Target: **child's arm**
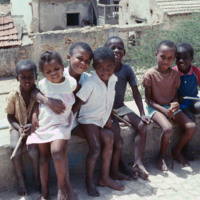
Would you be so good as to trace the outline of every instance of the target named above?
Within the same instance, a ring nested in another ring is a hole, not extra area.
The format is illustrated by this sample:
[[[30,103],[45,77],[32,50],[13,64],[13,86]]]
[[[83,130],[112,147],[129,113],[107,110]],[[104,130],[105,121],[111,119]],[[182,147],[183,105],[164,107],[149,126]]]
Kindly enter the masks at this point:
[[[137,85],[131,87],[132,91],[133,97],[139,110],[140,114],[140,116],[143,122],[147,124],[150,124],[151,121],[150,118],[145,115],[144,109],[141,96],[138,89]]]
[[[80,99],[81,98],[76,97],[76,101],[72,108],[72,110],[73,114],[74,114],[79,111],[80,108],[85,102]]]
[[[151,87],[145,87],[145,99],[147,104],[152,107],[159,111],[170,118],[172,117],[174,113],[172,109],[171,108],[167,109],[165,108],[153,101],[151,97],[152,97]]]
[[[21,127],[19,123],[15,117],[15,115],[13,114],[7,114],[7,118],[9,123],[11,124],[13,128],[19,132],[21,135],[23,128],[24,127]]]
[[[49,108],[57,114],[60,114],[64,112],[65,111],[65,107],[62,101],[60,100],[46,97],[36,88],[32,91],[31,96],[31,97],[36,101],[46,105],[50,107]]]

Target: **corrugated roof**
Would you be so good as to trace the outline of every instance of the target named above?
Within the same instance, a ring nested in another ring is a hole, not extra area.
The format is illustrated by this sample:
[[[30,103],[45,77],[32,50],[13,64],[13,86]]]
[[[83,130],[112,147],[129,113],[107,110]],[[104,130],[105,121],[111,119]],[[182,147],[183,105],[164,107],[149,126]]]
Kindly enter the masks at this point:
[[[11,16],[2,16],[4,17],[0,17],[0,48],[9,47],[18,46],[22,44],[22,41],[18,39],[17,34],[18,36],[18,32],[17,30],[14,26],[13,21]]]
[[[200,0],[156,0],[157,3],[160,8],[168,15],[176,15],[185,14],[189,14],[197,12],[200,12]]]

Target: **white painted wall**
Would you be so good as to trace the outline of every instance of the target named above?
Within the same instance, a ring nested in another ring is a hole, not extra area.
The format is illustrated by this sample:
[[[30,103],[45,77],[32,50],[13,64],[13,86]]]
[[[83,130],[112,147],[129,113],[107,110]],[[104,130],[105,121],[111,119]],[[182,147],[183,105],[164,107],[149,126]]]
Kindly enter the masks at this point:
[[[33,1],[31,0],[11,0],[12,5],[11,14],[12,15],[23,15],[23,18],[27,28],[28,32],[32,31],[31,30],[32,13],[32,9],[30,4],[29,3]]]

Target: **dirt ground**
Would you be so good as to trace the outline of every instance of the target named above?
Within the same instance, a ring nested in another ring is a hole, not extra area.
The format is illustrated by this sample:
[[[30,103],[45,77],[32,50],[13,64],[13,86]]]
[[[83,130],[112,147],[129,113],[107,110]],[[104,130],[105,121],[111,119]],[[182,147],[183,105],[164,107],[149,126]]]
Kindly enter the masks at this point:
[[[0,78],[0,120],[4,119],[6,118],[6,114],[4,110],[5,108],[5,106],[6,98],[9,92],[13,90],[16,86],[18,84],[16,79],[13,75],[13,77]]]

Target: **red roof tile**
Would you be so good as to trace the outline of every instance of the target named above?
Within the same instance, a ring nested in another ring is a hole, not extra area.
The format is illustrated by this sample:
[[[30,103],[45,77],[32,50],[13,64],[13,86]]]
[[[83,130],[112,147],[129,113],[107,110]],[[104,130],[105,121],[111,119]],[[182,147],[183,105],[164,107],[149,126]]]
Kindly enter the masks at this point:
[[[10,47],[17,46],[21,45],[22,41],[6,41],[4,42],[0,41],[0,48],[5,47]]]
[[[0,17],[0,48],[9,47],[18,46],[22,44],[22,41],[17,39],[19,38],[17,37],[18,33],[17,29],[14,26],[13,21],[11,16],[7,16],[3,17]]]

